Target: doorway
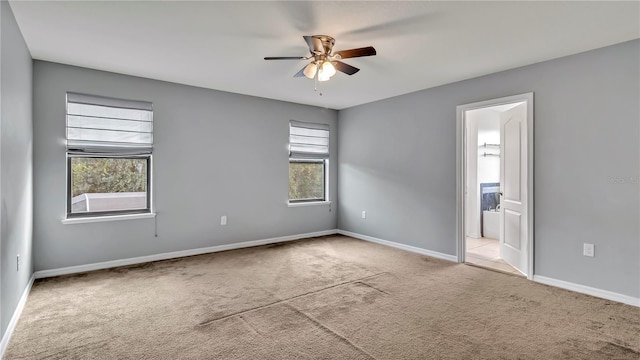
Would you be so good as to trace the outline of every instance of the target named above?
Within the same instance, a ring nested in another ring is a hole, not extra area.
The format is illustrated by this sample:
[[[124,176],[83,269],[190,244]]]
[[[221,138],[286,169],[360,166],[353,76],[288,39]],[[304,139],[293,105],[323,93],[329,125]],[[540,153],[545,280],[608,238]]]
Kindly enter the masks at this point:
[[[457,106],[458,133],[457,210],[458,261],[533,278],[533,93],[514,96]]]

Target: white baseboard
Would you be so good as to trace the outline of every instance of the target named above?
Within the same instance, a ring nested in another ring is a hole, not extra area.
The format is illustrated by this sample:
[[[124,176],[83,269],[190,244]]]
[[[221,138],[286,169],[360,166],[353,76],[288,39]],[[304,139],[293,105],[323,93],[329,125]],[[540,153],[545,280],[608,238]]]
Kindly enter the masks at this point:
[[[46,270],[35,271],[34,275],[36,279],[72,274],[124,266],[132,265],[149,262],[210,253],[264,245],[320,236],[331,235],[338,233],[338,229],[332,229],[323,231],[272,238],[224,245],[178,251],[138,257],[109,261],[68,267]]]
[[[31,289],[34,282],[35,277],[36,276],[32,275],[19,301],[13,314],[6,330],[0,342],[0,359],[2,359],[5,351],[8,345],[12,335],[18,322],[20,316],[24,308],[29,294]]]
[[[432,257],[454,262],[457,262],[458,260],[456,255],[451,255],[416,247],[394,242],[373,237],[343,230],[337,230],[337,233],[359,239],[376,243],[383,245],[392,247]]]
[[[640,298],[638,298],[609,291],[574,283],[538,275],[533,275],[533,281],[544,284],[569,290],[593,296],[609,300],[615,301],[634,306],[640,307]]]

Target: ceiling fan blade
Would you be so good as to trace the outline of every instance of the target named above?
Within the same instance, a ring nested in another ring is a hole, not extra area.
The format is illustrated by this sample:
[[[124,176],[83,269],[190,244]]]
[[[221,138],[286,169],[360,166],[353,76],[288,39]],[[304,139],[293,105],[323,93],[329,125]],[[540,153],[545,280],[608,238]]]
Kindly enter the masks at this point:
[[[294,75],[294,77],[305,77],[304,72],[304,71],[308,65],[305,65],[301,70]]]
[[[264,57],[264,60],[304,60],[307,58],[305,57]]]
[[[336,70],[340,71],[349,75],[352,75],[358,72],[360,69],[339,61],[333,61],[332,63],[334,66]]]
[[[342,59],[358,57],[371,56],[376,55],[376,49],[371,46],[366,47],[338,51],[333,53],[333,57],[338,57]]]
[[[308,45],[310,52],[314,54],[325,54],[325,51],[321,40],[317,38],[310,36],[303,36],[304,39]]]

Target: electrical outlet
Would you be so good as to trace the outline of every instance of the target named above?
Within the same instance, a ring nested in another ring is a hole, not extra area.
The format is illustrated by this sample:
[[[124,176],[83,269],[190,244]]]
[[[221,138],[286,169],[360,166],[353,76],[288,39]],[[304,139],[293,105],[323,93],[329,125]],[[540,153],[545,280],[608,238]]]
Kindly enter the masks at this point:
[[[16,271],[19,271],[20,269],[20,256],[18,253],[17,258],[16,267]]]
[[[221,216],[221,218],[220,225],[224,226],[227,225],[227,216],[225,215],[223,216]]]
[[[589,257],[594,257],[595,253],[595,249],[594,244],[583,243],[583,255]]]
[[[366,215],[366,211],[362,211],[361,215],[362,219],[366,219],[367,213]]]

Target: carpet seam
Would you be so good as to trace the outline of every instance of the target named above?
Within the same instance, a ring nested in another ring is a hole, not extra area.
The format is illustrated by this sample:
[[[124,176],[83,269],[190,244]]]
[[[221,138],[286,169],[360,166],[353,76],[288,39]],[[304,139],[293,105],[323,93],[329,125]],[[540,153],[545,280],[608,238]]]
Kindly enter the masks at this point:
[[[324,329],[352,347],[363,354],[374,360],[377,359],[363,349],[356,345],[345,337],[339,334],[335,331],[322,323],[318,320],[300,310],[291,304],[286,302],[283,305],[287,306],[296,312],[302,315],[307,318],[314,323]]]
[[[354,283],[365,285],[363,286],[365,286],[370,288],[387,295],[391,295],[391,294],[383,290],[379,289],[376,287],[363,281],[358,281]]]
[[[323,288],[302,294],[297,295],[284,299],[279,299],[279,300],[252,308],[240,311],[227,315],[217,318],[204,321],[198,324],[198,326],[206,326],[214,322],[226,319],[238,315],[243,314],[257,310],[263,309],[274,305],[303,297],[321,292],[330,289],[350,284],[361,282],[362,280],[382,275],[388,273],[386,272],[379,273],[348,281],[336,284]]]
[[[238,318],[243,322],[257,335],[262,336],[263,334],[261,333],[252,325],[241,315],[238,315]]]
[[[88,347],[93,345],[100,344],[106,344],[106,341],[100,340],[102,341],[97,341],[91,342],[84,344],[78,345],[70,348],[66,348],[64,349],[40,358],[41,359],[49,359],[54,358],[62,354],[64,354],[74,350]]]

